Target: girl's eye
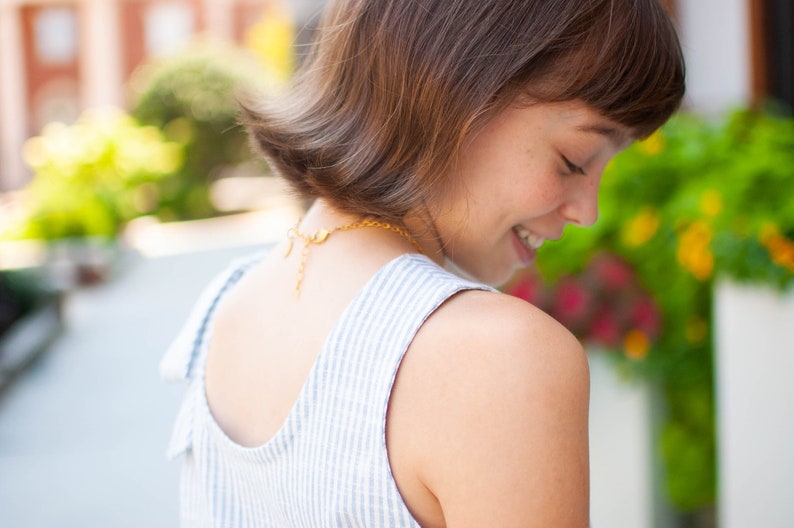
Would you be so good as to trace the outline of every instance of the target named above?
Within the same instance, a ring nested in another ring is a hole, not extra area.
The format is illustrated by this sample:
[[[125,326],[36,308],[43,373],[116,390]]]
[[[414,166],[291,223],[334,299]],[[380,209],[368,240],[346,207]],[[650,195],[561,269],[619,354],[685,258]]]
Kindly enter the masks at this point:
[[[586,175],[586,174],[583,168],[573,163],[566,157],[562,155],[562,158],[568,170],[573,174]]]

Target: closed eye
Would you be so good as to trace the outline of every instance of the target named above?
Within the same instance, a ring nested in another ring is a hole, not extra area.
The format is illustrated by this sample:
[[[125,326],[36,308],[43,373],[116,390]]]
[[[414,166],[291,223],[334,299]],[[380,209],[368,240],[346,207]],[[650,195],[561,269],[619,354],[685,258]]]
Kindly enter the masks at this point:
[[[573,174],[586,175],[586,174],[583,168],[573,163],[566,157],[563,155],[561,156],[568,170]]]

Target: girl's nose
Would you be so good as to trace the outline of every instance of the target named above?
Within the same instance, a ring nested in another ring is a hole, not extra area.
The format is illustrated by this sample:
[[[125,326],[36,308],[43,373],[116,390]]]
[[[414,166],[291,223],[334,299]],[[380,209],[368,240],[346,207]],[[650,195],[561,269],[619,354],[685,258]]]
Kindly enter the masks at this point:
[[[560,209],[562,215],[568,222],[581,227],[585,227],[590,226],[595,223],[598,217],[598,183],[591,184],[584,184],[577,188],[571,195],[569,199],[564,202]]]

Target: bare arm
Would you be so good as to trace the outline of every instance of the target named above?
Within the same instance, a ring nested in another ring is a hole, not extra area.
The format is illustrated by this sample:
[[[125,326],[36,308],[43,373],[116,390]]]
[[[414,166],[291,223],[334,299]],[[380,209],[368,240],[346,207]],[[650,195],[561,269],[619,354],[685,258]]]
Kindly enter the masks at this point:
[[[423,439],[398,454],[399,461],[408,463],[423,486],[434,496],[444,518],[431,523],[456,528],[489,526],[587,528],[589,516],[588,408],[589,376],[585,354],[575,338],[551,318],[521,301],[488,293],[472,292],[453,299],[417,338],[403,365],[395,397],[393,426],[411,431]]]

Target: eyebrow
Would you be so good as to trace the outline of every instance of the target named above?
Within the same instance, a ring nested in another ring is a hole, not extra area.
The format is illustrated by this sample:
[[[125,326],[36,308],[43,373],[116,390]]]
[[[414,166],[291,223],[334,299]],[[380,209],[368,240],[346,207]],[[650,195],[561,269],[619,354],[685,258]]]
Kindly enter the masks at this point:
[[[608,139],[615,145],[620,145],[627,141],[628,138],[625,135],[620,129],[609,125],[593,123],[594,124],[585,124],[575,127],[580,131],[587,133],[592,133],[604,136]]]
[[[618,140],[621,139],[622,134],[617,128],[606,125],[594,124],[585,124],[577,127],[577,129],[584,132],[600,134],[614,140]]]

